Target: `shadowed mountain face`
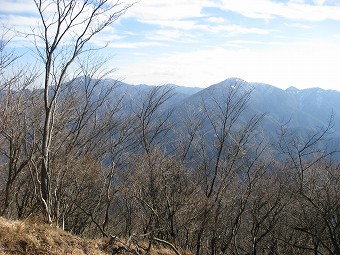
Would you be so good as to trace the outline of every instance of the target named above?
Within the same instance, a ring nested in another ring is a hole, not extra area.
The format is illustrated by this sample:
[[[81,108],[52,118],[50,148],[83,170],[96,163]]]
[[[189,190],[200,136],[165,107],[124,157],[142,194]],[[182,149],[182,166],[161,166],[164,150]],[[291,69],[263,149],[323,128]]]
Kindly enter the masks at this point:
[[[299,90],[293,87],[283,90],[267,84],[257,83],[249,83],[237,78],[231,78],[203,89],[197,88],[183,87],[171,84],[167,86],[172,88],[174,96],[170,98],[164,106],[166,108],[175,108],[175,118],[183,118],[185,113],[188,109],[195,111],[200,111],[202,102],[208,102],[213,98],[218,101],[225,97],[228,90],[236,86],[240,86],[238,93],[250,92],[250,97],[247,106],[246,114],[266,114],[262,122],[263,131],[270,137],[275,136],[279,127],[283,124],[288,123],[289,127],[293,129],[304,131],[327,126],[333,116],[333,137],[340,137],[340,92],[332,90],[325,90],[318,88]],[[128,96],[129,100],[138,100],[152,90],[153,86],[143,85],[130,85],[123,82],[115,91],[115,95],[124,95]],[[110,83],[110,80],[105,81]]]
[[[231,78],[203,89],[177,86],[172,84],[166,85],[166,88],[171,88],[173,96],[162,105],[162,109],[165,113],[173,109],[171,120],[178,132],[183,128],[185,128],[183,123],[193,118],[198,118],[206,119],[202,122],[202,126],[206,133],[210,133],[209,124],[206,117],[207,113],[214,116],[215,111],[214,106],[225,104],[229,99],[227,97],[231,95],[233,100],[237,101],[237,99],[243,95],[248,94],[246,106],[238,123],[235,127],[240,127],[255,115],[259,116],[264,114],[260,127],[263,136],[270,144],[276,144],[278,140],[278,134],[282,125],[286,125],[298,136],[306,137],[316,131],[329,125],[330,120],[332,120],[332,125],[331,133],[328,137],[334,146],[340,139],[340,91],[324,90],[317,88],[299,90],[293,87],[283,90],[267,84],[257,83],[249,83],[243,80],[236,78]],[[155,87],[146,85],[131,85],[123,83],[114,92],[115,97],[124,96],[125,105],[133,106],[125,108],[128,112],[137,104]],[[110,80],[105,81],[110,83]]]
[[[290,88],[286,90],[282,90],[269,85],[261,84],[251,84],[254,86],[253,99],[251,103],[256,109],[267,112],[268,116],[278,121],[285,122],[290,121],[290,125],[293,127],[312,128],[318,126],[327,125],[332,115],[334,115],[334,131],[339,132],[340,130],[340,93],[336,91],[328,91],[316,88],[312,89],[299,90],[294,88]]]
[[[241,84],[243,91],[251,91],[248,107],[252,113],[266,113],[266,118],[267,122],[272,122],[272,124],[280,124],[289,122],[290,127],[295,128],[304,128],[308,129],[317,127],[327,125],[332,115],[334,119],[334,131],[340,135],[340,92],[332,90],[325,90],[318,88],[299,90],[293,87],[283,90],[267,84],[257,83],[248,83],[240,79],[235,78],[231,78],[204,89],[192,88],[185,88],[189,93],[184,94],[181,87],[176,86],[174,92],[178,95],[172,100],[173,106],[184,106],[196,105],[201,101],[207,100],[207,98],[212,96],[216,98],[224,96],[224,91],[231,87]]]

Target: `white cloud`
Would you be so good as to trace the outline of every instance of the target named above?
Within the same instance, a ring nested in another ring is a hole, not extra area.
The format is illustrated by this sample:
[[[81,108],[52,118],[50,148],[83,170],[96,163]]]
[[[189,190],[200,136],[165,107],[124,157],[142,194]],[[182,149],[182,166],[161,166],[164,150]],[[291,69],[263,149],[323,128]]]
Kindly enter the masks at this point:
[[[293,3],[294,5],[294,3],[301,4],[305,4],[305,0],[289,0],[289,3]]]
[[[31,27],[32,28],[38,27],[37,26],[40,21],[41,20],[37,17],[30,16],[12,15],[13,14],[9,15],[0,15],[0,18],[3,23],[7,26],[14,28],[16,30],[23,30],[26,32],[31,31]]]
[[[205,16],[201,13],[203,8],[216,5],[210,0],[170,0],[143,0],[134,5],[126,14],[126,17],[133,17],[144,20],[146,19],[165,20],[174,20],[191,18],[196,17],[200,17]]]
[[[3,0],[5,1],[0,1],[1,11],[3,13],[24,13],[22,12],[29,13],[36,13],[36,9],[37,9],[33,1],[21,0]]]
[[[244,45],[266,45],[266,46],[270,45],[274,45],[283,46],[287,45],[287,43],[285,43],[277,41],[264,41],[246,40],[231,40],[230,42],[229,40],[227,45],[239,45],[237,46]]]
[[[326,42],[317,42],[315,43],[308,43],[294,44],[266,49],[251,50],[247,49],[234,49],[230,50],[222,48],[217,48],[206,50],[200,50],[183,53],[169,54],[149,62],[133,65],[121,67],[119,73],[126,77],[126,82],[155,84],[172,83],[189,86],[198,86],[205,87],[223,80],[229,77],[238,77],[248,81],[269,83],[284,88],[291,86],[295,86],[300,88],[321,86],[336,89],[340,89],[336,87],[340,82],[339,74],[340,72],[340,45]]]
[[[206,28],[211,31],[224,32],[228,32],[230,36],[231,35],[248,34],[269,34],[270,32],[270,30],[257,28],[251,28],[235,25],[220,25],[216,26],[210,26]]]
[[[310,28],[309,23],[304,21],[340,20],[340,6],[338,0],[292,0],[286,1],[258,0],[143,0],[134,5],[123,17],[128,18],[133,18],[149,26],[142,27],[143,35],[134,28],[130,31],[128,26],[123,28],[128,31],[116,31],[126,25],[122,22],[116,29],[109,27],[93,38],[93,43],[101,47],[110,41],[109,48],[119,49],[120,54],[125,54],[124,49],[137,49],[134,56],[126,55],[120,68],[120,73],[127,77],[127,82],[160,84],[168,82],[196,86],[207,86],[230,77],[239,77],[249,81],[256,81],[265,82],[284,87],[293,85],[297,87],[318,86],[325,84],[340,84],[340,44],[322,42],[291,44],[285,43],[300,35],[290,33],[273,33],[275,37],[263,36],[273,32],[272,23],[259,27],[251,23],[242,22],[238,19],[229,20],[230,17],[216,16],[203,10],[207,7],[215,7],[228,11],[235,12],[247,17],[265,19],[280,17],[288,19],[283,21],[287,27],[280,26],[280,28],[289,30],[288,26],[304,29]],[[8,25],[24,31],[37,27],[39,20],[36,16],[36,8],[31,0],[0,0],[1,11],[0,19]],[[171,46],[178,48],[184,44],[172,44],[178,42],[183,43],[184,39],[186,43],[190,40],[195,42],[191,52],[173,52]],[[166,54],[151,52],[147,50],[162,47],[167,50]],[[324,23],[320,23],[320,28],[327,32],[336,31],[331,27],[324,27]],[[204,49],[211,41],[220,47]],[[314,35],[320,36],[314,26],[316,34],[303,33],[311,40]],[[332,36],[334,41],[340,39],[340,34]],[[241,35],[243,37],[231,37],[227,42],[225,36],[236,36]],[[247,34],[257,35],[250,37],[243,36]]]
[[[314,3],[318,5],[322,5],[327,1],[325,0],[313,0]]]
[[[340,6],[322,5],[314,5],[306,4],[302,1],[291,1],[287,3],[278,2],[274,2],[270,0],[222,0],[221,8],[227,10],[235,12],[247,17],[254,18],[269,19],[278,16],[294,20],[298,20],[321,21],[327,19],[340,20]],[[318,0],[319,4],[324,3],[324,1],[319,1]]]
[[[210,17],[206,19],[207,21],[211,23],[215,23],[220,24],[225,23],[225,19],[221,17]]]
[[[112,43],[107,46],[110,48],[133,49],[144,47],[157,46],[166,46],[166,44],[157,42],[123,42],[119,43]]]
[[[190,30],[201,27],[194,21],[190,20],[173,20],[155,19],[143,19],[139,20],[139,21],[146,24],[157,25],[157,26],[171,28],[185,30]]]
[[[13,46],[27,47],[31,47],[34,45],[32,40],[33,39],[26,36],[27,34],[32,33],[32,30],[37,28],[37,26],[40,20],[36,17],[30,16],[24,16],[8,14],[0,14],[0,21],[4,27],[10,31],[10,34],[8,34],[9,38],[13,38],[12,39]],[[39,45],[39,42],[36,43]]]
[[[301,23],[285,23],[286,26],[291,27],[302,29],[308,29],[312,28],[312,26],[303,24]]]
[[[153,32],[148,35],[147,34],[146,39],[150,40],[163,41],[177,41],[186,37],[192,37],[190,34],[181,32],[181,31],[173,29],[163,29],[165,30],[161,30],[151,31]]]
[[[172,21],[170,20],[143,20],[142,22],[147,24],[151,24],[166,28],[170,28],[180,30],[202,30],[206,32],[228,32],[228,35],[252,34],[267,34],[271,32],[271,30],[266,29],[246,27],[237,25],[231,25],[215,24],[211,25],[207,24],[199,24],[194,21],[190,20],[176,20]]]
[[[35,5],[32,0],[13,0],[13,2],[6,1],[0,2],[4,7],[5,5],[4,11],[0,10],[0,18],[2,23],[13,30],[21,32],[12,40],[17,43],[16,46],[32,47],[36,44],[40,45],[44,42],[39,37],[35,37],[38,40],[34,43],[34,35],[43,33],[42,28],[43,28],[41,19],[38,13],[37,7]],[[86,25],[85,21],[94,7],[89,3],[85,8],[81,10],[81,5],[74,5],[73,14],[74,17],[78,12],[80,13],[70,29],[64,35],[61,44],[66,45],[74,41],[76,37],[80,35],[84,32]],[[42,1],[42,7],[44,19],[48,27],[47,37],[52,41],[57,31],[57,16],[55,12],[57,8],[55,1]],[[98,34],[93,37],[90,42],[97,46],[103,47],[109,42],[123,39],[124,36],[119,35],[113,27],[107,26]],[[107,19],[107,13],[104,13],[93,18],[92,26],[88,30],[86,36],[91,34],[97,24],[99,24]],[[116,5],[111,11],[110,13],[117,11],[124,6]],[[67,25],[67,22],[63,22],[61,28],[62,32]],[[26,3],[30,1],[30,5]]]

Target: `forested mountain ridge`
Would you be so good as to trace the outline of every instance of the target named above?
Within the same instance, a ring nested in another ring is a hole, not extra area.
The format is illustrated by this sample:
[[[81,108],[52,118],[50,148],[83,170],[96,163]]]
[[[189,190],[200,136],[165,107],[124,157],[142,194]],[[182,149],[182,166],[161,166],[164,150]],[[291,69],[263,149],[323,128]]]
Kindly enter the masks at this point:
[[[265,114],[262,125],[265,131],[270,137],[274,136],[278,128],[283,124],[289,124],[290,128],[301,130],[312,130],[318,127],[326,127],[332,119],[332,131],[334,139],[340,138],[340,92],[333,90],[325,90],[318,88],[305,89],[301,90],[291,87],[285,90],[273,86],[268,84],[258,83],[249,83],[243,80],[236,78],[230,78],[217,84],[212,85],[206,88],[197,88],[185,87],[169,84],[164,86],[171,88],[173,94],[167,103],[167,107],[176,109],[175,111],[180,112],[188,106],[193,105],[197,108],[201,101],[205,100],[213,94],[216,97],[223,96],[223,91],[230,87],[240,84],[251,93],[247,108],[249,108],[249,114]],[[131,99],[135,99],[151,90],[155,86],[143,85],[133,85],[121,83],[115,94],[119,96],[124,95],[129,95]],[[107,80],[110,84],[117,81]],[[175,115],[179,118],[181,113]]]

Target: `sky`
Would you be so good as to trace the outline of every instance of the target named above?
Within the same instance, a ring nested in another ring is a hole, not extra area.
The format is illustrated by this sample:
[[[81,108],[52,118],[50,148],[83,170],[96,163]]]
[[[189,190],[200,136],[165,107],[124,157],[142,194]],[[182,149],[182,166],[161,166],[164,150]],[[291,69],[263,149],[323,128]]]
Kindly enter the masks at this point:
[[[159,85],[169,83],[185,86],[198,87],[207,87],[231,77],[241,78],[249,82],[258,82],[270,84],[283,89],[293,86],[302,89],[312,87],[340,90],[340,0],[139,0],[118,20],[110,27],[104,30],[92,43],[99,46],[108,44],[101,54],[113,56],[109,64],[117,69],[113,77],[132,84],[140,84]],[[31,29],[38,25],[38,16],[32,0],[0,0],[0,21],[18,29]],[[30,47],[27,43],[18,41],[16,47],[26,49]]]

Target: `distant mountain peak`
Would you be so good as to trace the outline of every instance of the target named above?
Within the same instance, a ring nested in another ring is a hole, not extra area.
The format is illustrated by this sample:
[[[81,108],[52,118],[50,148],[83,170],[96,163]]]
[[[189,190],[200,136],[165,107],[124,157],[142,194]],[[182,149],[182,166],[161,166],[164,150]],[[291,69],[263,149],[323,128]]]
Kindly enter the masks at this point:
[[[240,78],[236,77],[232,77],[230,78],[229,78],[223,81],[222,83],[226,83],[228,84],[233,83],[237,84],[235,83],[248,83],[248,82]]]
[[[287,89],[286,88],[287,91],[292,90],[293,91],[298,90],[300,89],[295,88],[297,87],[291,86]]]
[[[300,90],[296,88],[297,87],[291,86],[285,90],[288,92],[296,92]]]

